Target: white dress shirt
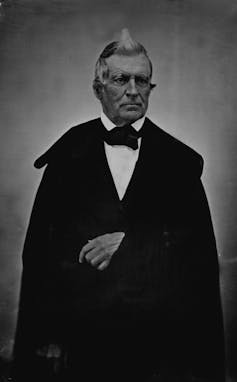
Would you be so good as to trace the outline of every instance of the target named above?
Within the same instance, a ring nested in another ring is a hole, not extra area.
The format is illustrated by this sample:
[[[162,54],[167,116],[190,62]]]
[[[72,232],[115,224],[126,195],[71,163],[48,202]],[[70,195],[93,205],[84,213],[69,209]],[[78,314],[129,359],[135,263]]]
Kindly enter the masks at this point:
[[[132,176],[136,163],[138,159],[141,142],[141,137],[138,140],[138,149],[134,150],[126,146],[116,145],[114,146],[108,145],[105,141],[104,144],[106,156],[116,189],[120,200],[122,200]],[[112,130],[116,126],[102,111],[101,118],[103,124],[107,130]],[[145,117],[144,117],[131,124],[135,130],[139,131],[144,123]]]

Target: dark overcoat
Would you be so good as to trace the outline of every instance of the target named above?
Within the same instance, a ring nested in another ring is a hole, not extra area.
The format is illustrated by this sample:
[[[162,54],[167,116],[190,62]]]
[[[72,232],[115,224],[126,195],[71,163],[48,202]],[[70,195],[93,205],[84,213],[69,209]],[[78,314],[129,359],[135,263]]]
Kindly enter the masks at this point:
[[[22,280],[14,356],[19,370],[39,347],[49,343],[59,343],[66,349],[77,348],[77,355],[90,350],[87,346],[100,340],[109,341],[111,353],[118,349],[120,354],[126,354],[121,362],[125,362],[129,352],[136,355],[136,362],[141,360],[159,374],[160,370],[175,372],[179,369],[195,377],[204,377],[214,381],[224,381],[224,347],[223,326],[219,280],[219,267],[215,239],[207,199],[200,179],[203,167],[203,159],[199,154],[162,130],[146,118],[143,128],[143,135],[139,157],[125,195],[120,202],[108,165],[100,132],[102,128],[100,118],[72,128],[34,163],[39,168],[47,165],[35,199],[24,247]],[[125,231],[125,238],[105,271],[98,271],[86,262],[79,264],[78,255],[83,245],[96,236],[115,231]],[[98,332],[103,333],[99,338]]]

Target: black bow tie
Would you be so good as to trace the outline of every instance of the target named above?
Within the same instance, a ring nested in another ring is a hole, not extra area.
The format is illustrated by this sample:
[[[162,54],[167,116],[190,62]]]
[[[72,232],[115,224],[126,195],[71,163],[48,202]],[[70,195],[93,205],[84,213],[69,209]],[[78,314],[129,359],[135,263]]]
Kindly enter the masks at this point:
[[[103,138],[106,143],[112,146],[115,145],[124,145],[129,147],[133,149],[134,150],[138,149],[138,138],[141,137],[141,128],[139,132],[134,129],[131,125],[126,125],[121,127],[116,127],[109,131],[108,130],[104,128],[103,134]]]

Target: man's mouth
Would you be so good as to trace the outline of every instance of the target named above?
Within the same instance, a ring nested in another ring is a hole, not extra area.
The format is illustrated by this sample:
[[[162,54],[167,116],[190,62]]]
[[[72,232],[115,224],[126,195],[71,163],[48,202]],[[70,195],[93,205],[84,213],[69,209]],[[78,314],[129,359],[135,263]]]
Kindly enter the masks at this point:
[[[136,107],[141,107],[141,104],[139,103],[127,103],[120,105],[122,106],[129,107],[133,107],[138,108]]]

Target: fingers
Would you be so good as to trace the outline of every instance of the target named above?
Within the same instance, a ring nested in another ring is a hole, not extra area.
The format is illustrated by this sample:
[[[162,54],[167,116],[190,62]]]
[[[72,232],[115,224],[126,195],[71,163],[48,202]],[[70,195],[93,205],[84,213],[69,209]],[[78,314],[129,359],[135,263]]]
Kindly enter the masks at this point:
[[[85,257],[85,258],[89,264],[90,263],[93,267],[97,267],[100,264],[104,262],[106,263],[106,267],[107,267],[110,261],[112,255],[111,254],[109,251],[103,251],[102,249],[98,249],[94,248],[94,249],[87,253]],[[104,269],[105,267],[103,266],[102,268]]]
[[[88,252],[85,257],[87,261],[87,262],[91,263],[91,265],[95,266],[102,261],[109,258],[109,253],[99,248],[95,248]]]
[[[108,266],[113,255],[116,251],[120,245],[125,235],[125,232],[113,232],[115,233],[105,234],[97,237],[91,240],[89,240],[87,244],[83,246],[80,252],[79,257],[79,262],[81,263],[85,260],[95,267],[98,267],[99,270],[104,270]]]
[[[60,358],[62,352],[60,347],[59,346],[59,345],[54,344],[50,344],[48,345],[43,347],[37,350],[37,355],[42,356],[40,357],[45,357],[49,359],[50,358]]]
[[[94,240],[89,240],[87,244],[83,246],[83,247],[80,252],[79,257],[79,262],[82,263],[87,252],[94,248],[95,244]]]
[[[106,260],[104,261],[99,265],[97,269],[101,271],[102,271],[107,268],[110,262],[111,261]]]
[[[48,358],[60,358],[62,351],[61,353],[61,349],[58,345],[52,344],[50,344],[48,350],[48,355],[47,353]]]
[[[37,355],[45,359],[45,362],[49,362],[49,364],[48,364],[52,369],[52,370],[55,375],[59,373],[62,366],[62,362],[64,364],[67,362],[66,357],[66,352],[62,357],[63,353],[62,350],[60,346],[55,344],[49,344],[38,349],[36,352]]]

